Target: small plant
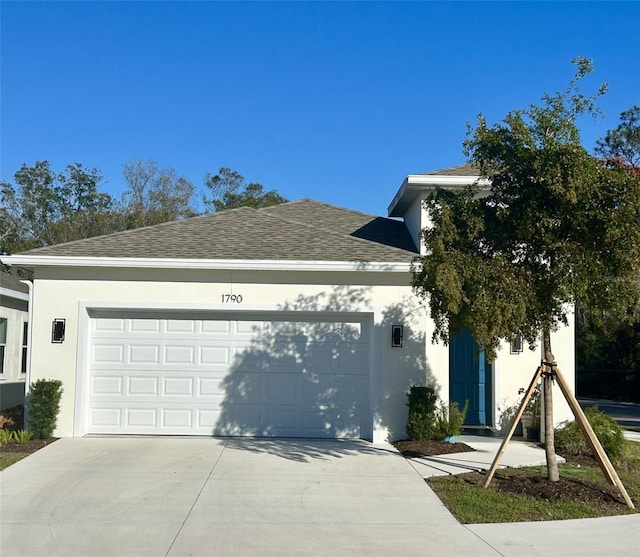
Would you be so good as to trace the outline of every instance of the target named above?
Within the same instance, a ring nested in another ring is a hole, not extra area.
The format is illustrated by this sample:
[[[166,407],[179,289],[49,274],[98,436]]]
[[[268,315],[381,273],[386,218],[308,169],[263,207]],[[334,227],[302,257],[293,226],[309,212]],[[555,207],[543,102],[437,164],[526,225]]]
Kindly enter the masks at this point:
[[[23,428],[24,420],[24,406],[21,404],[3,409],[0,413],[0,429],[16,430]]]
[[[7,429],[0,429],[0,446],[10,443],[11,439],[12,431],[11,431]]]
[[[0,429],[5,430],[10,430],[12,425],[13,425],[13,420],[3,414],[0,414]]]
[[[41,379],[31,384],[30,391],[27,398],[27,422],[28,430],[38,439],[45,439],[51,437],[56,425],[60,402],[63,390],[61,381],[57,380],[49,380]]]
[[[412,440],[426,440],[433,439],[436,432],[436,420],[437,396],[434,386],[430,385],[428,386],[412,386],[408,394],[408,402],[409,412],[406,432]]]
[[[541,416],[541,390],[538,384],[535,388],[525,408],[525,412],[530,412],[533,416],[534,423],[539,423]],[[526,388],[519,388],[519,395],[523,395],[526,391]],[[519,402],[518,405],[519,408]]]
[[[449,437],[456,437],[461,434],[462,428],[468,408],[468,399],[461,410],[457,402],[448,402],[450,403],[441,402],[436,414],[436,423],[435,440],[443,440]]]
[[[619,461],[624,455],[627,444],[622,428],[612,417],[598,410],[596,405],[585,410],[586,417],[599,440],[604,450],[612,461]],[[556,447],[559,453],[565,452],[569,454],[582,455],[592,454],[590,449],[585,440],[582,431],[576,422],[572,421],[565,424],[556,429],[554,434]]]
[[[27,443],[33,438],[33,434],[31,432],[24,430],[17,430],[11,432],[10,439],[9,443],[23,444]]]

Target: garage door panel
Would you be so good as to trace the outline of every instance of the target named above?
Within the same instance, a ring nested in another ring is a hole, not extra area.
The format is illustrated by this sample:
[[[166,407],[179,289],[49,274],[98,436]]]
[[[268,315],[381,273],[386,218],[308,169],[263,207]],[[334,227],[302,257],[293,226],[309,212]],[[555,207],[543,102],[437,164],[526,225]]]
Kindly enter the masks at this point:
[[[194,379],[188,377],[184,378],[176,377],[164,377],[162,381],[163,387],[161,393],[164,396],[186,396],[191,397],[195,395],[194,384]]]
[[[94,344],[91,353],[92,367],[94,368],[102,364],[112,365],[113,364],[124,364],[125,355],[125,346],[122,344]]]
[[[180,428],[180,430],[186,428],[191,429],[193,422],[193,412],[188,409],[178,409],[174,410],[163,410],[161,413],[161,427],[166,428]]]
[[[172,333],[176,333],[180,334],[185,333],[195,334],[196,330],[196,321],[192,320],[180,319],[166,319],[166,332],[170,334]]]
[[[131,364],[149,364],[156,365],[160,363],[160,346],[156,345],[143,345],[138,344],[129,346],[127,361],[122,363]]]
[[[128,381],[126,382],[127,388],[126,393],[123,393],[123,396],[158,396],[159,377],[154,376],[152,377],[127,377]]]
[[[149,319],[145,318],[143,319],[130,319],[128,328],[131,333],[147,333],[152,332],[159,333],[161,329],[160,320],[158,319]]]
[[[101,376],[97,375],[93,377],[91,389],[92,394],[97,395],[119,395],[123,393],[124,378],[119,376]]]
[[[110,433],[343,437],[369,437],[371,433],[369,404],[370,362],[369,348],[370,326],[367,321],[309,318],[282,321],[261,315],[262,319],[230,319],[223,316],[193,318],[186,315],[121,315],[100,315],[91,322],[92,336],[90,354],[91,378],[88,404],[89,432]]]

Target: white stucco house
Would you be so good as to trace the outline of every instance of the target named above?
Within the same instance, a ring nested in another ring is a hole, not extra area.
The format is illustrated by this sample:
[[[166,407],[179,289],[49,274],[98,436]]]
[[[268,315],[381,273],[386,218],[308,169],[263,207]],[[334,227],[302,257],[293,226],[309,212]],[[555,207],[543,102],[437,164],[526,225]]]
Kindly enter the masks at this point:
[[[62,379],[64,389],[56,436],[96,434],[223,435],[318,437],[354,437],[386,442],[405,436],[407,391],[414,384],[435,383],[443,400],[471,400],[467,424],[481,428],[497,426],[499,406],[516,401],[519,388],[527,385],[541,359],[539,351],[513,353],[507,344],[493,363],[477,357],[473,341],[463,335],[447,346],[430,343],[434,325],[410,289],[411,262],[419,252],[418,229],[428,224],[420,201],[435,187],[458,187],[478,179],[470,166],[407,177],[389,208],[390,218],[379,217],[306,199],[261,209],[242,208],[34,250],[0,259],[7,265],[32,271],[32,354],[28,382],[41,378]],[[573,326],[556,332],[555,345],[569,381],[574,381]],[[560,404],[555,415],[562,420],[569,411]]]
[[[25,381],[28,361],[28,316],[29,286],[6,273],[0,272],[0,410],[24,403],[25,387]]]

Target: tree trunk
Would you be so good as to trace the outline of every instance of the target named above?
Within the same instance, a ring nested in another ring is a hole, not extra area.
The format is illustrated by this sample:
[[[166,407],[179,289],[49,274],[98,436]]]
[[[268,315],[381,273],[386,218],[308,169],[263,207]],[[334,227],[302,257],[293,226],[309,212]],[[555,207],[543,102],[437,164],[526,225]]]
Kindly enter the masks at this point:
[[[553,386],[553,377],[548,373],[543,373],[543,380],[544,412],[544,439],[548,476],[548,480],[554,482],[559,481],[559,474],[557,461],[555,452],[554,433],[553,406],[552,388]],[[550,332],[549,328],[545,328],[543,332],[543,342],[544,358],[546,362],[555,364],[555,358],[552,352]],[[547,366],[545,371],[551,371],[554,369]]]

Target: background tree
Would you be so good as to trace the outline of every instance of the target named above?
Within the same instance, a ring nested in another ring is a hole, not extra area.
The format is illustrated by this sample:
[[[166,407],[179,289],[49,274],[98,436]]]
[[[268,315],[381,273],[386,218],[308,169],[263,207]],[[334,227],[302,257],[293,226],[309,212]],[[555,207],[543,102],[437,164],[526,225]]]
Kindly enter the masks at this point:
[[[628,110],[621,113],[619,127],[607,132],[604,138],[597,142],[595,152],[607,166],[615,168],[623,168],[634,177],[640,178],[640,105],[635,105]]]
[[[640,402],[640,299],[634,307],[629,307],[627,316],[622,320],[606,310],[597,312],[592,308],[579,307],[577,313],[576,353],[578,389],[580,394]],[[622,169],[635,179],[640,181],[640,106],[636,105],[621,114],[620,123],[616,128],[607,132],[604,138],[597,142],[595,153],[606,167]]]
[[[623,170],[604,167],[582,147],[576,117],[586,114],[597,114],[595,100],[606,91],[603,85],[593,97],[586,97],[578,90],[578,81],[593,70],[591,62],[581,58],[574,60],[578,70],[565,91],[542,97],[542,104],[508,113],[503,122],[489,127],[481,115],[464,145],[469,160],[479,166],[482,176],[491,180],[491,193],[483,197],[477,184],[459,194],[438,190],[425,204],[434,225],[421,233],[427,250],[414,267],[413,285],[417,294],[427,299],[436,327],[435,337],[445,341],[467,327],[491,358],[495,355],[501,341],[508,341],[519,332],[533,348],[542,334],[545,361],[555,363],[550,334],[566,322],[574,304],[595,309],[604,308],[622,318],[640,295],[637,278],[640,268],[640,183]],[[545,375],[545,442],[549,480],[557,481],[559,476],[554,452],[551,378]]]
[[[124,220],[124,228],[129,229],[192,217],[196,214],[193,208],[193,199],[195,191],[193,184],[181,176],[177,176],[173,168],[160,169],[155,161],[134,159],[122,167],[124,177],[128,187],[123,195],[121,210]]]
[[[236,208],[244,206],[255,208],[267,207],[289,201],[275,190],[264,191],[263,185],[256,183],[245,184],[244,177],[237,172],[223,166],[216,175],[206,174],[205,179],[205,187],[210,191],[203,196],[205,207],[212,212]]]
[[[111,195],[97,191],[102,179],[97,169],[83,167],[80,163],[68,165],[63,173],[53,172],[48,161],[37,161],[33,166],[23,165],[14,175],[15,186],[5,181],[0,184],[0,251],[8,253],[70,241],[111,232],[116,228],[118,219]]]

